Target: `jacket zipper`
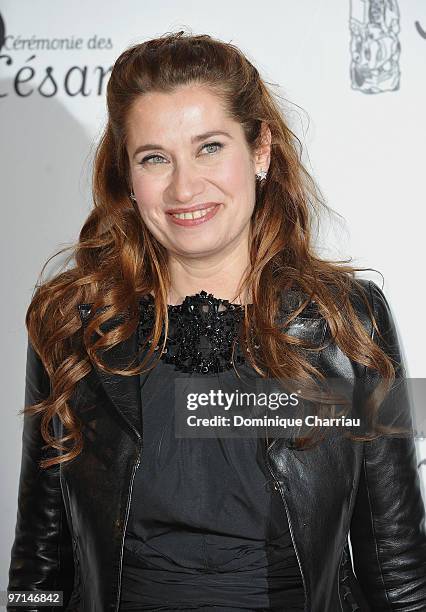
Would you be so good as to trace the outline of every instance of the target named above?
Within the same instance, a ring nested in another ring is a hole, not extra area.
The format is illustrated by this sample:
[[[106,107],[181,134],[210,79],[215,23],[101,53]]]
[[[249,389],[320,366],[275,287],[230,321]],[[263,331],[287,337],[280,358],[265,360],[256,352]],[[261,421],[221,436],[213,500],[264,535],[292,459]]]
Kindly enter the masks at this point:
[[[121,546],[119,565],[119,575],[117,593],[117,599],[115,608],[115,612],[119,612],[120,598],[121,593],[122,571],[123,558],[124,548],[124,544],[128,520],[130,509],[133,486],[134,479],[136,471],[140,465],[143,445],[141,437],[139,433],[133,426],[129,423],[132,428],[135,432],[139,439],[139,450],[137,458],[133,466],[129,488],[129,492],[128,497],[124,522]]]
[[[307,592],[305,579],[301,564],[298,550],[295,541],[294,537],[293,528],[290,519],[287,505],[281,484],[276,478],[270,465],[269,458],[269,452],[272,447],[276,441],[276,439],[273,440],[270,446],[268,445],[269,441],[268,437],[266,437],[267,446],[266,455],[266,463],[269,471],[274,481],[276,490],[278,488],[284,507],[287,518],[290,534],[302,579],[305,600],[304,604],[304,608],[305,612],[307,611],[306,605],[307,599]]]
[[[268,453],[277,440],[275,438],[269,446],[269,440],[267,436],[266,438],[267,445],[266,462],[269,470],[280,493],[285,509],[286,513],[291,537],[299,567],[302,578],[304,590],[305,598],[305,605],[306,603],[306,585],[304,576],[301,565],[298,551],[295,542],[293,533],[293,529],[290,520],[288,510],[282,488],[280,482],[276,479],[269,462],[269,457]],[[340,610],[343,611],[345,609],[341,598],[340,585],[340,572],[342,564],[343,554],[342,550],[338,570],[338,594],[340,606]]]
[[[340,558],[337,575],[338,591],[338,595],[340,606],[341,611],[343,612],[344,610],[343,604],[341,596],[341,589],[340,576],[342,565],[344,553],[344,549],[343,547],[342,552]]]
[[[119,612],[122,577],[122,569],[125,537],[130,509],[134,478],[136,471],[140,464],[143,446],[142,437],[139,432],[125,416],[121,414],[122,417],[135,434],[138,440],[139,446],[137,458],[133,466],[129,488],[128,498],[126,508],[122,537],[119,564],[119,573],[118,580],[117,597],[115,609],[115,612]],[[92,304],[83,304],[78,307],[81,315],[82,313],[82,321],[84,327],[86,318],[90,312]],[[89,308],[89,312],[84,312],[84,307]]]

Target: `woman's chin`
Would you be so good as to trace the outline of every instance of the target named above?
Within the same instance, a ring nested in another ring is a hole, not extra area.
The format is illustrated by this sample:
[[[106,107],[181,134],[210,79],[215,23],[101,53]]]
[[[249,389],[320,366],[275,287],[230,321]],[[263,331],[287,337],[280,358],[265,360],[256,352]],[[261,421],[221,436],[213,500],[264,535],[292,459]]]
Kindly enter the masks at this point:
[[[225,245],[216,239],[206,240],[200,240],[188,239],[185,241],[180,242],[173,245],[171,250],[182,256],[197,257],[209,256],[213,254],[223,252]]]

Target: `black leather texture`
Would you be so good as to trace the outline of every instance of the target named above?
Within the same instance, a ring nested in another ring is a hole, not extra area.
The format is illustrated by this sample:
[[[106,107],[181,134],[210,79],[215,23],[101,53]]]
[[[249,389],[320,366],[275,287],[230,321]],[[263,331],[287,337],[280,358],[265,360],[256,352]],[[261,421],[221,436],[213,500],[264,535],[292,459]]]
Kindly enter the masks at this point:
[[[304,612],[337,612],[426,611],[426,547],[425,510],[421,494],[414,435],[402,436],[383,436],[368,442],[354,442],[342,436],[329,438],[310,451],[291,448],[282,437],[268,441],[268,465],[282,496],[304,582],[306,600]],[[39,416],[24,418],[17,518],[9,572],[8,590],[63,590],[66,612],[119,612],[123,545],[135,471],[140,461],[143,468],[141,409],[138,377],[117,376],[95,369],[77,384],[71,404],[82,424],[85,450],[70,463],[41,471],[37,463],[43,455]],[[329,337],[329,327],[314,307],[308,307],[290,324],[289,333],[307,338],[324,349],[311,355],[314,361],[328,377],[342,377],[355,387],[359,380],[368,387],[376,384],[376,373],[349,359]],[[357,280],[366,291],[378,324],[380,337],[373,327],[366,307],[354,290],[353,303],[370,336],[398,363],[398,376],[405,375],[398,335],[389,305],[381,289],[373,281]],[[49,394],[49,379],[38,355],[28,342],[25,405],[33,404]],[[134,335],[105,353],[104,358],[113,367],[125,367],[135,353],[138,339]],[[402,420],[412,428],[410,400],[400,407]],[[56,607],[17,607],[10,604],[6,610],[54,611]],[[83,325],[90,313],[89,305],[79,305]],[[53,423],[55,435],[63,435],[61,421],[55,416]],[[348,540],[352,548],[352,562]]]

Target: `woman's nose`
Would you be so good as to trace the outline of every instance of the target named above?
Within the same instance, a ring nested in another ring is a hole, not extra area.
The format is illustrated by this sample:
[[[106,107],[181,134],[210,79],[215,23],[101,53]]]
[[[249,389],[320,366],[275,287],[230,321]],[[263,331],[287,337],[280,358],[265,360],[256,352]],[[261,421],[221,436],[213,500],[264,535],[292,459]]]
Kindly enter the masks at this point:
[[[203,181],[199,171],[194,165],[188,163],[175,168],[174,172],[173,172],[169,188],[173,200],[180,202],[192,202],[197,195],[203,191]]]

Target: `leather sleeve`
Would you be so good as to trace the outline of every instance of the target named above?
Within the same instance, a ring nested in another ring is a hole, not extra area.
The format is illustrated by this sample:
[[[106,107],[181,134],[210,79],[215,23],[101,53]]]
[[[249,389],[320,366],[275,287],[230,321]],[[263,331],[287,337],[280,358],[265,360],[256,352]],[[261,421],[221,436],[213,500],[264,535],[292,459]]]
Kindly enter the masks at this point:
[[[46,457],[45,450],[41,448],[45,443],[40,431],[41,414],[28,416],[25,412],[22,437],[22,452],[18,496],[18,505],[14,540],[11,551],[8,590],[63,590],[64,605],[69,598],[74,580],[74,569],[72,543],[65,512],[60,484],[59,465],[44,469],[39,468],[39,460]],[[25,406],[31,405],[48,397],[50,389],[50,380],[42,363],[29,340],[27,350],[25,389]],[[33,612],[65,609],[60,607],[40,606],[33,603],[25,607],[8,604],[6,610],[13,611],[29,610]]]
[[[408,395],[398,395],[398,424],[403,424],[410,430],[412,435],[382,435],[374,441],[363,442],[363,461],[350,532],[355,573],[368,603],[375,612],[393,610],[412,612],[426,609],[426,546],[425,513],[421,492],[412,422],[412,409]],[[397,376],[406,376],[397,333],[388,302],[383,293],[376,284],[370,281],[369,286],[371,303],[382,339],[372,330],[372,337],[397,363]],[[374,381],[374,373],[366,369],[366,381],[367,389]]]

